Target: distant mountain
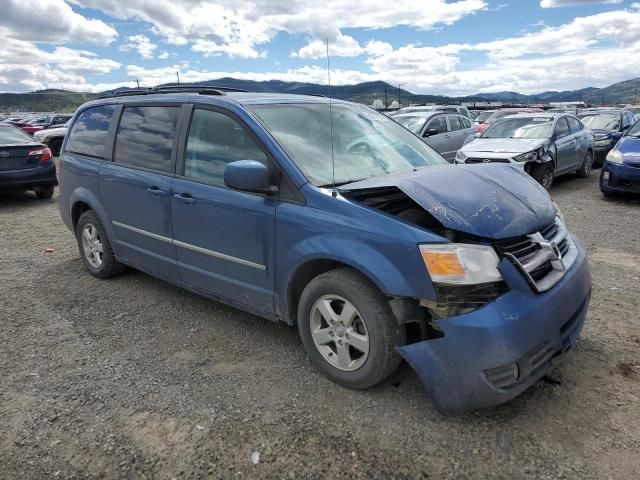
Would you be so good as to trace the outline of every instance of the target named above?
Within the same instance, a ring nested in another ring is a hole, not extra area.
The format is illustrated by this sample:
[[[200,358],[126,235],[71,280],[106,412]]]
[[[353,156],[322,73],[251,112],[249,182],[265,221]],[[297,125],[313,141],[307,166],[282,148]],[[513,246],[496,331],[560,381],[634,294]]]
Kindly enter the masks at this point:
[[[278,80],[262,81],[244,80],[226,77],[219,79],[199,82],[200,85],[236,88],[254,92],[299,94],[306,95],[323,95],[362,103],[371,104],[376,100],[387,101],[387,105],[399,100],[403,104],[414,103],[450,103],[490,101],[494,102],[530,104],[569,101],[583,101],[593,105],[627,103],[640,103],[640,77],[601,88],[590,87],[572,91],[548,91],[530,95],[526,95],[515,92],[480,93],[457,98],[437,95],[414,94],[381,81],[367,82],[354,85],[332,86],[330,91],[327,85],[299,82],[287,82]],[[21,94],[9,93],[0,93],[0,111],[73,111],[81,104],[98,96],[114,92],[132,90],[128,87],[124,87],[99,94],[70,92],[62,90],[50,89]]]

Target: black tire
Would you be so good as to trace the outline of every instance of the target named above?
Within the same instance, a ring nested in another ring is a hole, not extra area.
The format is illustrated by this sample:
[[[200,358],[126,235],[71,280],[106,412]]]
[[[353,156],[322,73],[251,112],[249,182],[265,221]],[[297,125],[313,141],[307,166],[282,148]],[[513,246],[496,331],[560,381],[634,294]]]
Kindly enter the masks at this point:
[[[54,186],[49,186],[47,187],[40,187],[35,190],[36,196],[40,199],[50,199],[53,197],[54,193]]]
[[[95,277],[103,279],[110,278],[119,275],[125,270],[126,266],[116,260],[112,247],[104,229],[98,217],[94,211],[88,210],[81,215],[76,226],[76,237],[81,258],[85,267]],[[83,249],[82,236],[87,225],[91,225],[97,230],[97,234],[102,246],[101,265],[98,267],[94,266]]]
[[[591,151],[587,151],[583,160],[581,167],[576,171],[576,175],[580,178],[588,178],[591,173],[593,166],[593,154]]]
[[[554,167],[553,162],[549,161],[544,163],[539,164],[535,164],[531,172],[531,176],[539,183],[548,191],[550,190],[553,184],[554,178]]]
[[[63,139],[54,139],[50,141],[49,147],[52,152],[52,155],[56,157],[60,155]]]
[[[322,274],[313,279],[305,288],[300,298],[297,315],[299,332],[304,347],[313,364],[333,381],[346,387],[357,389],[366,389],[379,383],[395,371],[402,360],[394,348],[399,344],[400,332],[397,322],[386,299],[368,279],[354,270],[347,268],[340,268]],[[369,345],[368,355],[361,366],[355,370],[345,372],[327,361],[316,345],[311,332],[312,310],[317,301],[327,295],[337,295],[349,301],[355,308],[366,327]]]

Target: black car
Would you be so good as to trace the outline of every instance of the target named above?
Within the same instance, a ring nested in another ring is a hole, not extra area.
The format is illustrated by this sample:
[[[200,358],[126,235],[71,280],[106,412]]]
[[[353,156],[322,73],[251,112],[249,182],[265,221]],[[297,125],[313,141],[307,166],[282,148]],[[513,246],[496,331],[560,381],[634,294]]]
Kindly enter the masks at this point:
[[[601,166],[608,152],[615,146],[617,142],[628,128],[635,123],[635,118],[631,111],[620,109],[612,109],[610,110],[600,109],[589,111],[584,109],[578,116],[587,127],[592,130],[594,137],[594,166]]]
[[[57,184],[56,170],[51,151],[48,147],[36,141],[16,127],[9,125],[0,125],[0,191],[24,191],[33,190],[39,198],[51,198],[54,192],[54,188]]]

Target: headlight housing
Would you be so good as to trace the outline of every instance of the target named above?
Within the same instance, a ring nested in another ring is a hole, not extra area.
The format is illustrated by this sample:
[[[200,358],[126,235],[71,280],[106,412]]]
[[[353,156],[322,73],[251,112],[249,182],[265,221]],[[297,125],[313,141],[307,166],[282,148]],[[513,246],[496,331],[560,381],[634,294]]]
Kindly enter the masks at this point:
[[[621,152],[615,149],[610,151],[609,152],[606,157],[606,160],[611,163],[620,164],[624,163],[623,162],[623,156]]]
[[[598,137],[594,139],[594,146],[606,146],[614,142],[613,138],[609,136],[606,136],[602,137]]]
[[[534,161],[542,157],[545,150],[543,146],[537,149],[520,155],[518,155],[513,157],[515,161],[521,162],[525,162]]]
[[[422,258],[433,281],[440,284],[459,285],[474,285],[500,281],[502,277],[498,269],[499,259],[493,247],[488,246],[471,244],[452,243],[450,244],[423,244],[419,246]]]

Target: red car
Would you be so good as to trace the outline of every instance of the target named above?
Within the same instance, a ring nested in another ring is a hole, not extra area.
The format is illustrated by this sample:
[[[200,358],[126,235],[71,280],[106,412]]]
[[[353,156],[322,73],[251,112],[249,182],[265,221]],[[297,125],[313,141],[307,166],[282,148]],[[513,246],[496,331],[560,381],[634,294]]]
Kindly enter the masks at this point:
[[[515,114],[520,113],[533,113],[542,112],[543,110],[539,108],[504,108],[496,111],[483,122],[477,125],[479,134],[485,131],[496,121],[504,117]]]

